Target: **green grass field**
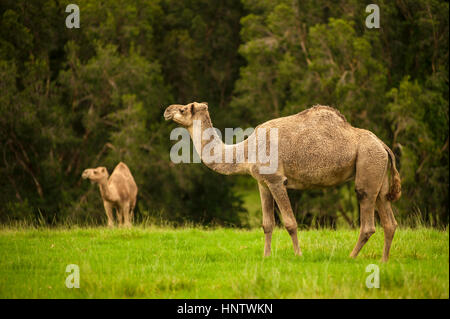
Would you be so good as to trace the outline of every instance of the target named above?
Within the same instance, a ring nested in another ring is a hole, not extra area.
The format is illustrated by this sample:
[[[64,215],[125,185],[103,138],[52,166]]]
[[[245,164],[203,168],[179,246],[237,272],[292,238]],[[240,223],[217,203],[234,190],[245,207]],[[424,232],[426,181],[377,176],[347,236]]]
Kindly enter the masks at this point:
[[[449,230],[441,231],[426,228],[416,229],[399,229],[394,239],[390,262],[380,263],[383,243],[382,229],[378,228],[357,259],[348,258],[359,233],[355,230],[314,230],[298,232],[303,253],[302,257],[294,257],[289,235],[282,229],[277,229],[274,233],[271,258],[263,258],[263,234],[261,230],[253,230],[182,228],[178,229],[136,227],[132,229],[81,228],[69,229],[24,229],[0,228],[0,298],[449,298]],[[80,289],[68,289],[65,285],[67,264],[77,264],[80,269]],[[377,264],[380,268],[380,288],[367,289],[365,285],[366,277],[370,274],[365,271],[368,264]]]

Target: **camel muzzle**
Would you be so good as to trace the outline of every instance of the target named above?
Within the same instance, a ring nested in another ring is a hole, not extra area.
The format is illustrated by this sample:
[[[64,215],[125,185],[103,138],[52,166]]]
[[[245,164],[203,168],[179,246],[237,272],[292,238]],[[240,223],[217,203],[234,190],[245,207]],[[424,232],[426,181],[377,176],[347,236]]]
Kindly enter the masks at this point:
[[[173,113],[171,111],[167,110],[164,112],[164,117],[166,121],[171,120],[173,117]]]
[[[85,172],[84,170],[81,177],[84,179],[87,179],[89,177],[89,173],[86,169]]]

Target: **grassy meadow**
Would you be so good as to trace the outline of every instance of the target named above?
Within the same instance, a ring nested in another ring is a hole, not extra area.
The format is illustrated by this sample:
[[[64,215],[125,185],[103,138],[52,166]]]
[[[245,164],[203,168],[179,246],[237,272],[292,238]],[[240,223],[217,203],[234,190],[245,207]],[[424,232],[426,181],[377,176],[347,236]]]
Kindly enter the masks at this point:
[[[271,257],[263,258],[263,234],[261,230],[243,230],[220,228],[209,229],[191,228],[138,227],[130,229],[85,228],[0,228],[0,298],[449,298],[449,236],[448,229],[442,231],[426,228],[397,230],[391,253],[391,260],[387,263],[380,263],[383,244],[383,233],[380,227],[354,261],[348,257],[357,239],[358,230],[318,230],[300,231],[299,236],[303,257],[294,257],[290,239],[286,231],[278,229],[274,232]],[[68,289],[65,285],[67,264],[77,264],[80,269],[80,289]],[[380,267],[380,288],[366,288],[366,266],[373,263]]]

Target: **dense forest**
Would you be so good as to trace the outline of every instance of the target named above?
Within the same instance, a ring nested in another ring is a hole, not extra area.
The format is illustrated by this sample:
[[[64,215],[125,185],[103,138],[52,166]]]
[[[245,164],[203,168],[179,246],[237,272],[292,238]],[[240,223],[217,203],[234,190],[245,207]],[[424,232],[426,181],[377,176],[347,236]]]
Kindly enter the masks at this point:
[[[394,150],[402,181],[403,197],[393,206],[400,222],[420,221],[433,226],[448,225],[449,144],[449,3],[436,0],[379,0],[380,28],[366,28],[366,3],[356,0],[227,0],[119,0],[115,1],[79,0],[80,28],[66,28],[67,3],[59,0],[1,0],[0,8],[0,222],[27,221],[52,225],[70,222],[81,224],[105,224],[105,215],[97,187],[81,179],[82,170],[89,167],[106,166],[110,172],[120,160],[128,164],[139,187],[136,221],[143,221],[251,227],[250,212],[245,202],[258,188],[246,178],[219,175],[201,164],[173,164],[168,157],[173,143],[168,137],[176,124],[163,121],[163,111],[169,104],[207,101],[214,126],[223,131],[226,127],[255,127],[266,120],[299,112],[315,104],[329,105],[338,109],[352,125],[371,130]],[[301,227],[357,225],[358,207],[352,183],[332,189],[290,193],[293,208]]]

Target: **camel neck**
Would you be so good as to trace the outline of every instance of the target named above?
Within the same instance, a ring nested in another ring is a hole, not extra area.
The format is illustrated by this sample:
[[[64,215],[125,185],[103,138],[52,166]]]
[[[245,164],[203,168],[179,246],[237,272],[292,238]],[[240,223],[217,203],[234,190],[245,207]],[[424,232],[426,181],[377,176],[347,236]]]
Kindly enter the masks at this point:
[[[101,180],[103,181],[99,181],[98,183],[101,194],[104,199],[110,200],[112,196],[111,195],[107,184],[107,180]]]
[[[188,129],[194,144],[194,146],[203,163],[211,169],[218,173],[226,175],[243,174],[248,174],[248,167],[247,163],[237,163],[236,158],[234,155],[231,161],[226,161],[226,153],[236,154],[236,146],[244,143],[244,141],[238,144],[224,144],[221,138],[217,133],[215,128],[213,126],[208,112],[204,112],[206,113],[190,127]],[[211,157],[207,157],[206,154],[212,150],[215,160],[211,161]],[[204,135],[211,137],[209,138],[203,139]]]

